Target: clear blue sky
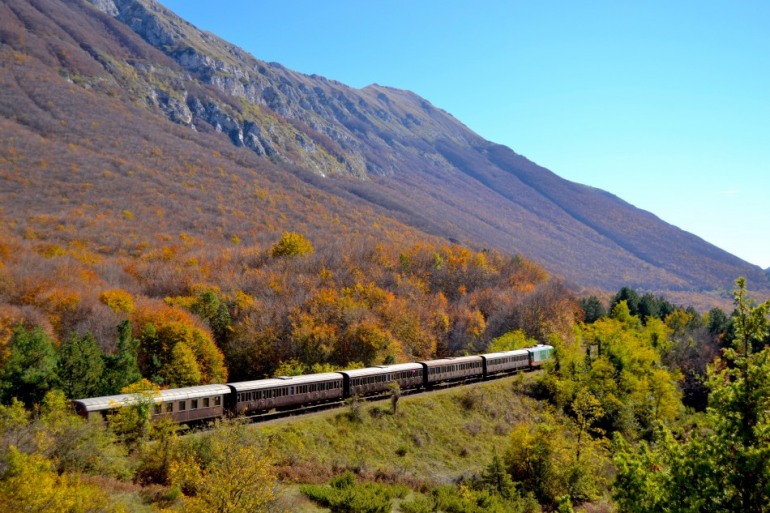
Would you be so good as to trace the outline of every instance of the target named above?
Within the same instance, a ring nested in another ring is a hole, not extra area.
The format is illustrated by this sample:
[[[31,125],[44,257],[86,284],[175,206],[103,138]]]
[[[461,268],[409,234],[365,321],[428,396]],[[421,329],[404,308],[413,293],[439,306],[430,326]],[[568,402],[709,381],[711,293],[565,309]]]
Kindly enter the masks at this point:
[[[358,88],[374,83],[411,90],[450,113],[485,138],[506,146],[570,180],[601,188],[752,263],[770,268],[770,0],[593,1],[509,0],[227,0],[162,0],[163,4],[201,29],[211,31],[263,60],[278,62],[299,72],[321,75]]]

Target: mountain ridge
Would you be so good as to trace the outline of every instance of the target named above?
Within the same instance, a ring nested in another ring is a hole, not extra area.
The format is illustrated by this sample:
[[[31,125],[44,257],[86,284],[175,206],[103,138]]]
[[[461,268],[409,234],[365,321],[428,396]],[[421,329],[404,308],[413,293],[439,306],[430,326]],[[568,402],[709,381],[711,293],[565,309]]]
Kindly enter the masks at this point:
[[[212,34],[201,31],[156,2],[145,0],[90,0],[88,5],[74,0],[58,3],[36,0],[32,3],[40,14],[58,8],[60,19],[78,20],[92,31],[82,35],[74,24],[57,41],[69,51],[48,59],[70,85],[113,97],[160,114],[177,125],[217,137],[295,175],[338,198],[353,198],[384,216],[437,237],[523,255],[543,264],[548,270],[582,286],[612,290],[626,285],[648,290],[701,291],[731,289],[733,278],[744,274],[761,289],[769,284],[764,271],[599,189],[567,181],[504,146],[484,140],[450,114],[411,92],[375,84],[358,89],[315,75],[305,75],[276,64],[266,63]],[[17,2],[3,3],[28,31],[34,15]],[[14,40],[12,23],[5,23],[2,44],[19,52],[22,44]],[[10,119],[15,115],[13,106],[5,105],[4,114]],[[303,174],[308,172],[322,178],[318,181]]]

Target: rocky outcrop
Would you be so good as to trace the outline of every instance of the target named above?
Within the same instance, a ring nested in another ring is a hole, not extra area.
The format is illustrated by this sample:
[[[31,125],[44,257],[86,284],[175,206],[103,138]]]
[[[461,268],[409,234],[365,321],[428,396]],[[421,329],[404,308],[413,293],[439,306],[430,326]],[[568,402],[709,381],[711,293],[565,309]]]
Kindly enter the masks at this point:
[[[341,173],[362,177],[366,175],[363,155],[350,154],[353,138],[319,116],[306,116],[310,105],[296,89],[296,84],[283,75],[285,68],[258,61],[241,50],[211,35],[198,30],[154,1],[134,0],[89,0],[94,7],[129,27],[146,41],[176,61],[185,73],[178,73],[171,81],[164,75],[161,88],[150,79],[147,84],[147,103],[158,108],[170,121],[197,129],[207,126],[228,136],[233,144],[251,149],[257,154],[275,161],[288,162],[315,169],[322,175]],[[314,141],[311,134],[303,133],[286,120],[299,120],[329,138]],[[203,84],[210,89],[195,87],[199,91],[192,95],[186,86]],[[160,71],[143,69],[143,76],[161,75]],[[282,73],[270,72],[277,67]],[[168,70],[162,70],[165,75],[173,74]]]
[[[468,145],[467,134],[458,133],[456,120],[410,93],[377,86],[356,90],[319,76],[296,73],[278,64],[260,61],[238,48],[185,22],[153,0],[90,0],[93,5],[127,25],[149,43],[173,59],[194,80],[219,92],[198,98],[204,109],[187,102],[192,119],[180,103],[157,93],[161,110],[174,122],[196,127],[204,123],[228,135],[234,144],[247,147],[269,158],[293,161],[298,158],[310,168],[327,170],[321,174],[340,173],[363,177],[371,173],[388,175],[411,165],[411,155],[404,155],[402,140],[450,138]],[[296,129],[295,122],[301,123],[303,130]],[[436,152],[433,159],[443,158]],[[176,91],[182,97],[187,91]]]

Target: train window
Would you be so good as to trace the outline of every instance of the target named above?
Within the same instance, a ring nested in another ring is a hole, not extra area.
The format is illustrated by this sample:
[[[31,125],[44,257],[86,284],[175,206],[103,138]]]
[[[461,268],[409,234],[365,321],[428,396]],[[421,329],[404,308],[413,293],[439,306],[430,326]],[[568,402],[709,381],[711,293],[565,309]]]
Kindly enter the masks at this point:
[[[172,413],[173,411],[173,403],[171,402],[167,403],[166,402],[165,409],[166,413]]]
[[[154,414],[157,415],[161,414],[162,412],[162,405],[159,403],[158,403],[154,405]]]
[[[186,401],[179,401],[178,406],[178,410],[180,411],[184,411],[186,408]]]
[[[196,399],[192,399],[191,402],[191,409],[197,409],[198,407],[198,400]]]
[[[221,404],[221,396],[215,396],[214,400],[215,406],[220,406]]]
[[[209,408],[210,406],[210,399],[208,398],[203,398],[203,407],[205,408]]]

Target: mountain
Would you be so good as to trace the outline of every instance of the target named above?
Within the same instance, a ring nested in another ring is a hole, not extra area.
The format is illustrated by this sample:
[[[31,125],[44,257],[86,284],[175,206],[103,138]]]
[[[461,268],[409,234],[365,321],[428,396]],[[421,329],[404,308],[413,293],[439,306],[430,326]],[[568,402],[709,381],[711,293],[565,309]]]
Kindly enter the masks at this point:
[[[260,241],[276,230],[298,228],[334,237],[362,231],[390,240],[448,239],[477,249],[488,248],[524,255],[579,286],[615,290],[623,286],[659,291],[702,291],[730,289],[736,276],[746,276],[754,288],[770,288],[768,276],[760,269],[601,190],[564,180],[506,147],[484,140],[455,118],[411,92],[375,85],[358,90],[322,77],[294,72],[276,63],[265,63],[214,35],[197,29],[153,0],[1,0],[0,5],[0,55],[3,69],[0,108],[3,215],[10,225],[44,236],[61,236],[55,229],[66,220],[79,219],[79,234],[101,233],[108,218],[153,218],[159,231]],[[104,251],[130,251],[148,235],[128,229],[101,243]]]

